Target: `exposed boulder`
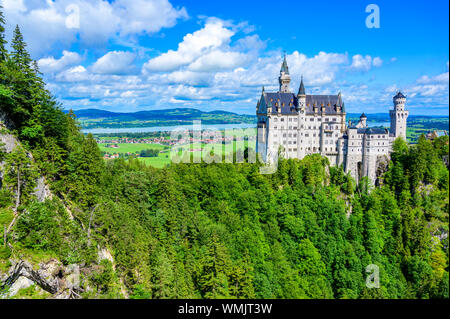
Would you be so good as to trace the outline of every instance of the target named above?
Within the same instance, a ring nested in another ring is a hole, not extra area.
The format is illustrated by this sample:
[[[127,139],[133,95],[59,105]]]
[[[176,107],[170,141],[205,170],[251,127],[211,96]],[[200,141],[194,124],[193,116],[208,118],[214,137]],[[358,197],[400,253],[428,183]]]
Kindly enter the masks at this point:
[[[9,287],[8,292],[6,297],[14,296],[20,289],[27,288],[34,284],[38,286],[45,291],[53,295],[53,298],[65,299],[72,298],[79,298],[81,290],[79,285],[80,275],[79,266],[75,265],[63,266],[62,263],[54,259],[44,263],[40,263],[38,269],[34,269],[29,262],[22,260],[14,262],[8,274],[1,279],[0,283],[0,287]]]

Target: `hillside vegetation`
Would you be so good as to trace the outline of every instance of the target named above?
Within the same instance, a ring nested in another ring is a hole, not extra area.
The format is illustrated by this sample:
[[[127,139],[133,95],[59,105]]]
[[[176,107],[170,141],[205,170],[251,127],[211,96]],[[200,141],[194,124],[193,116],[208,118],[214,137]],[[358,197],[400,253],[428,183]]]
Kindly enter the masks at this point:
[[[0,113],[5,126],[0,133],[4,141],[18,139],[15,148],[5,144],[0,154],[1,169],[0,208],[0,297],[53,298],[64,288],[40,276],[44,264],[61,263],[54,275],[68,281],[65,271],[74,265],[80,268],[80,286],[71,290],[67,297],[84,298],[423,298],[449,298],[448,259],[448,225],[449,171],[442,159],[448,152],[448,136],[429,141],[422,136],[417,145],[409,146],[402,139],[396,140],[391,162],[375,188],[364,179],[358,184],[339,167],[331,167],[326,159],[316,154],[301,160],[280,160],[275,175],[260,175],[261,163],[225,164],[175,164],[163,169],[148,167],[137,160],[118,159],[105,162],[92,135],[84,136],[73,113],[65,114],[45,87],[35,62],[31,60],[18,26],[14,33],[11,52],[6,52],[2,14],[0,17]],[[34,274],[33,285],[12,296],[9,291],[14,280],[9,274],[19,268]],[[368,288],[366,267],[373,264],[380,269],[380,288]],[[52,193],[44,197],[36,195],[42,188],[42,176]]]
[[[163,126],[186,125],[192,125],[194,120],[199,120],[204,124],[218,124],[255,123],[256,117],[252,115],[239,114],[223,111],[218,111],[204,112],[196,109],[186,108],[174,108],[176,109],[158,110],[142,111],[131,113],[118,113],[95,109],[80,110],[74,111],[79,119],[81,124],[84,129],[101,128],[131,128],[146,127]]]

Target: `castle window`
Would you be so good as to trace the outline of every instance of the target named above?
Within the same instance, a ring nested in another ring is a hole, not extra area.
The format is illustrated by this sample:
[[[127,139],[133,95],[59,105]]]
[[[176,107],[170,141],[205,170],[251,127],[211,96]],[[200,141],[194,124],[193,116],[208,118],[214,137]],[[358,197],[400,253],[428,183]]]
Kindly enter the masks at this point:
[[[284,122],[284,118],[281,118],[281,122]]]

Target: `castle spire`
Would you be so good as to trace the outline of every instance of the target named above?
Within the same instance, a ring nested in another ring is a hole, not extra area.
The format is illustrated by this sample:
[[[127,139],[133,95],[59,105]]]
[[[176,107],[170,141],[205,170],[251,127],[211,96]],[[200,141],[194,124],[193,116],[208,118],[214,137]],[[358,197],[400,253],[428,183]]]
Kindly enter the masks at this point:
[[[284,54],[284,58],[281,66],[279,80],[280,87],[279,92],[282,93],[290,93],[289,85],[291,80],[289,73],[289,71],[286,58],[286,54]]]
[[[284,53],[284,58],[281,66],[280,73],[284,72],[285,74],[289,75],[289,71],[286,58],[286,53]]]
[[[301,81],[298,93],[298,95],[306,95],[305,90],[305,89],[303,81],[303,74],[301,77]]]

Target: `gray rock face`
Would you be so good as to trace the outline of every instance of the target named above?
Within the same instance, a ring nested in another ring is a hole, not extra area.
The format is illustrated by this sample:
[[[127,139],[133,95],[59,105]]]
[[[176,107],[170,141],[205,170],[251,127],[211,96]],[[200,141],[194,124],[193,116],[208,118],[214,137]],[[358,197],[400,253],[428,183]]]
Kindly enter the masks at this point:
[[[0,279],[0,287],[8,286],[9,288],[7,297],[14,296],[21,289],[27,288],[34,284],[53,295],[53,298],[63,299],[74,298],[79,298],[79,294],[81,291],[79,283],[80,277],[80,271],[78,265],[71,265],[64,267],[58,260],[52,260],[46,263],[40,263],[38,269],[33,269],[32,265],[26,261],[21,260],[14,263],[7,275]]]
[[[11,297],[16,295],[21,289],[25,289],[35,284],[34,283],[32,280],[31,280],[23,276],[20,276],[11,286],[8,292],[8,297]]]
[[[57,278],[56,278],[51,274],[53,265],[41,267],[39,270],[34,270],[31,264],[25,261],[21,260],[14,265],[9,271],[9,275],[6,280],[3,284],[12,287],[21,276],[40,286],[41,288],[50,293],[55,294],[59,291],[60,285]]]
[[[39,202],[42,202],[53,197],[49,187],[46,182],[44,177],[42,176],[36,180],[36,186],[34,190],[34,194]],[[11,153],[20,142],[17,139],[14,135],[0,131],[0,144],[4,143],[3,150],[7,153]],[[0,162],[0,187],[1,185],[1,181],[3,177],[2,167],[4,166],[4,162]],[[31,152],[26,155],[31,159],[33,159]],[[0,130],[5,128],[0,121]]]
[[[34,194],[39,202],[43,202],[47,199],[51,199],[52,198],[52,194],[48,186],[45,182],[45,179],[42,175],[37,181],[36,186],[34,190]]]
[[[18,142],[17,138],[14,135],[6,133],[0,133],[0,143],[4,143],[5,145],[3,146],[5,151],[8,153],[12,152],[16,146]],[[1,130],[1,125],[0,128]]]

